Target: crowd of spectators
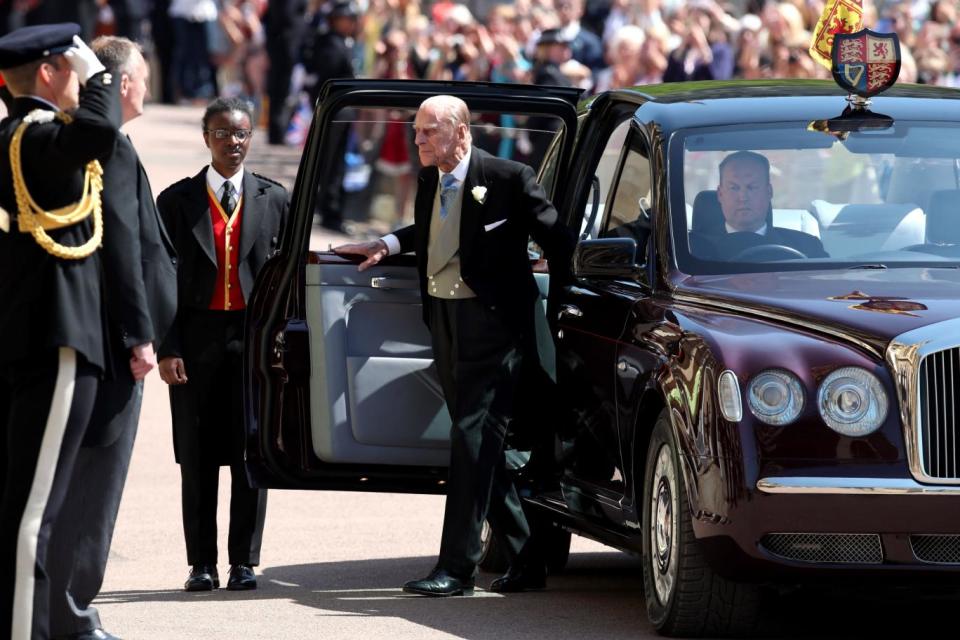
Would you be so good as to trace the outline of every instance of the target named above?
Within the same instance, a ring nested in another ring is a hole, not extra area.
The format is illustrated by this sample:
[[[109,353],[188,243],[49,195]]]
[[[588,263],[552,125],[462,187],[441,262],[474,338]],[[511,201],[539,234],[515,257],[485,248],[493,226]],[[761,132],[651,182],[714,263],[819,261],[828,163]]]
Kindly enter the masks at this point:
[[[28,22],[79,21],[88,37],[103,33],[125,35],[146,44],[159,72],[155,98],[167,103],[204,103],[215,95],[248,96],[259,108],[268,95],[274,98],[275,123],[270,142],[281,142],[278,126],[295,116],[301,95],[316,98],[317,72],[328,60],[309,61],[312,46],[332,28],[331,12],[347,3],[355,7],[344,34],[354,76],[370,77],[566,83],[594,92],[633,85],[675,81],[741,78],[827,78],[829,73],[806,53],[825,0],[516,0],[502,4],[487,0],[271,0],[0,0],[0,33]],[[864,25],[881,32],[896,31],[901,39],[903,59],[900,81],[956,86],[960,67],[960,27],[957,23],[958,0],[864,0]]]

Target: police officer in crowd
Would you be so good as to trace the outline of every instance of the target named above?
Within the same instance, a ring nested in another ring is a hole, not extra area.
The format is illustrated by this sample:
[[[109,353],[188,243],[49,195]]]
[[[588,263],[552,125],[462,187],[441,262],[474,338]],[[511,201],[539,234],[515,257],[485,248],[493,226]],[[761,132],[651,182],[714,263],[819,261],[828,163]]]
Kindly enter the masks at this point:
[[[101,373],[106,367],[100,249],[104,231],[101,197],[103,167],[96,161],[112,151],[120,122],[119,84],[78,36],[81,27],[70,23],[25,27],[0,38],[0,69],[14,98],[11,115],[0,123],[0,269],[0,388],[0,458],[4,459],[0,504],[0,637],[21,640],[49,638],[49,587],[47,563],[50,536],[67,493],[77,453],[87,430]]]
[[[55,525],[49,552],[51,633],[56,638],[109,638],[92,603],[102,584],[115,522],[135,438],[143,393],[143,377],[157,364],[154,352],[168,331],[176,310],[176,254],[158,213],[146,173],[128,136],[118,136],[111,153],[102,162],[104,173],[103,211],[104,225],[103,260],[109,346],[108,372],[100,384],[89,428],[79,453],[60,518]],[[127,38],[100,37],[91,44],[95,53],[119,84],[123,124],[143,115],[149,70],[139,46]]]

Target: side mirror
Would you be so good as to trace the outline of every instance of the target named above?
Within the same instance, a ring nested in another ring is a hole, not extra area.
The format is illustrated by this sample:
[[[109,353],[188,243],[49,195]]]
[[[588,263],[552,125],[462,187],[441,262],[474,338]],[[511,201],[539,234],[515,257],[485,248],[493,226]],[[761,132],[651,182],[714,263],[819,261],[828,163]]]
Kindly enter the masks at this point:
[[[637,244],[633,238],[603,238],[581,241],[576,247],[573,258],[573,273],[575,277],[584,278],[600,278],[609,279],[633,277],[639,273],[639,267],[636,260]]]

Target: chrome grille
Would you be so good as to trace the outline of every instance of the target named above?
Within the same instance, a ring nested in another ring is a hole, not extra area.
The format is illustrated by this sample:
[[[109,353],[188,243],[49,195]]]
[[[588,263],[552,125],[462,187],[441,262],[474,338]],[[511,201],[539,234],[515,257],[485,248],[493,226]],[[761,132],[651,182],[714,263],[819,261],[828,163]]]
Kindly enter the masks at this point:
[[[805,533],[774,533],[765,535],[761,541],[761,545],[774,555],[794,561],[816,563],[839,563],[878,564],[883,562],[883,553],[879,534],[827,534]]]
[[[960,535],[910,535],[910,541],[911,547],[915,557],[922,562],[941,564],[960,564]]]
[[[921,361],[919,376],[920,421],[918,449],[923,473],[929,478],[941,480],[960,480],[960,445],[958,441],[957,416],[960,411],[960,393],[956,393],[960,385],[960,348],[956,347],[929,354]]]

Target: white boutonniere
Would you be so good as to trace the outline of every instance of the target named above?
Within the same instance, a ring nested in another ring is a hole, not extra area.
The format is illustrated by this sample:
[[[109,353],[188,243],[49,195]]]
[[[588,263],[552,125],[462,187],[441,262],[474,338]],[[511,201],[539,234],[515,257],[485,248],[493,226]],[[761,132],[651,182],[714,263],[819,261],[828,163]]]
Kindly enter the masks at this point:
[[[483,204],[485,201],[487,192],[487,188],[483,186],[476,186],[471,189],[471,194],[476,202]]]

